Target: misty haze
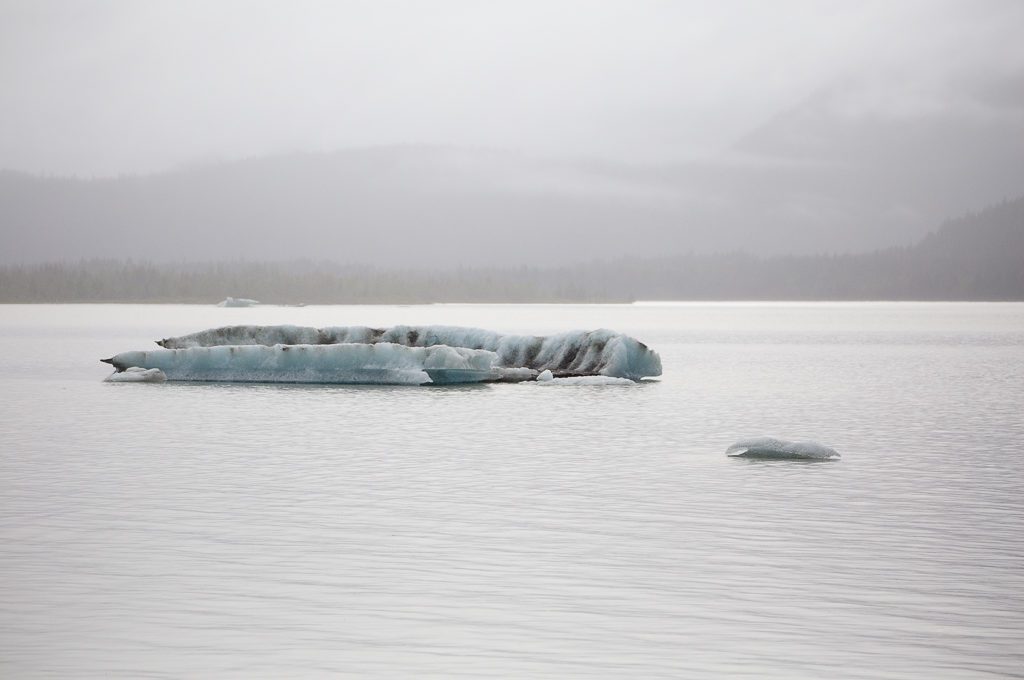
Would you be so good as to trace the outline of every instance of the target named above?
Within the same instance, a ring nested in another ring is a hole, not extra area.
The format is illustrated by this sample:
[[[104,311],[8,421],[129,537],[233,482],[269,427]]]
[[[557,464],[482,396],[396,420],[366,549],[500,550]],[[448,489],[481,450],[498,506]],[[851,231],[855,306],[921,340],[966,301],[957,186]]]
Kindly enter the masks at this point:
[[[561,267],[614,259],[745,253],[759,258],[786,255],[847,255],[915,245],[946,222],[1024,195],[1024,51],[1016,38],[1024,12],[1017,2],[860,4],[856,7],[762,6],[742,2],[713,8],[684,3],[476,7],[472,2],[423,7],[413,3],[314,5],[292,11],[224,2],[209,6],[9,4],[4,10],[0,119],[0,263],[6,267],[97,258],[158,263],[316,260],[334,263],[339,277],[358,265],[390,269]],[[952,293],[946,298],[1021,299],[1024,290],[1019,279],[995,292]],[[800,297],[832,297],[827,281],[808,281]],[[728,290],[691,291],[680,285],[673,297],[725,297]],[[914,287],[889,294],[902,299],[921,295]],[[138,299],[127,285],[114,299]],[[1023,269],[1020,257],[996,267]],[[467,300],[456,289],[438,299]]]
[[[319,1],[0,0],[0,648],[2,677],[944,678],[1013,677],[1024,665],[1024,127],[1024,3],[1017,0],[793,0]]]

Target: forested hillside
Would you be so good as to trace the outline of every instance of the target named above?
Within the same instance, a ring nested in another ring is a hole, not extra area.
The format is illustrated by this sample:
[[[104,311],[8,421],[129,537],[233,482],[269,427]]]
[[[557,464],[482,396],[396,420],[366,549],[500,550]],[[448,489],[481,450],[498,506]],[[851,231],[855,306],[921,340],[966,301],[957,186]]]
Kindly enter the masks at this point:
[[[472,302],[624,302],[640,300],[1024,300],[1024,196],[951,221],[914,246],[854,255],[759,257],[743,253],[612,259],[565,267],[461,267],[442,272],[407,268],[390,269],[307,261],[163,264],[99,259],[0,268],[0,302],[166,302],[213,303],[229,295],[255,298],[267,303],[291,304]]]

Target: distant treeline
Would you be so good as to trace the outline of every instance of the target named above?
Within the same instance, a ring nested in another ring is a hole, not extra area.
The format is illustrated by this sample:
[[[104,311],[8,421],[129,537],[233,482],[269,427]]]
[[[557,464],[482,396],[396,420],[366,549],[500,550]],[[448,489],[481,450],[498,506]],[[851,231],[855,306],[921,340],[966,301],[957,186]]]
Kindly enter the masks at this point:
[[[116,260],[90,260],[0,267],[0,303],[107,302],[214,303],[228,296],[254,298],[266,303],[297,304],[472,302],[620,302],[647,300],[1024,300],[1024,197],[947,223],[915,246],[862,254],[762,258],[746,254],[690,255],[643,259],[620,259],[554,268],[522,267],[469,267],[436,271],[349,266],[313,261],[252,263],[240,262],[162,264]]]

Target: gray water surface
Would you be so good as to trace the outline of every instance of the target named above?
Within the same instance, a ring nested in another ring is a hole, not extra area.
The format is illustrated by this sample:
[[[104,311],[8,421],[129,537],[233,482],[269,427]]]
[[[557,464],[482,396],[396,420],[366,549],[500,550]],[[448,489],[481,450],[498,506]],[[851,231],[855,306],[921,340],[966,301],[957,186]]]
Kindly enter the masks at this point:
[[[280,677],[287,676],[905,678],[1024,677],[1024,304],[739,304],[249,308],[105,305],[0,307],[0,674],[4,677]],[[233,322],[332,325],[455,324],[538,334],[607,326],[639,337],[661,353],[666,375],[659,381],[627,387],[512,384],[441,388],[101,383],[109,368],[97,361],[120,350],[152,348],[155,339]],[[761,434],[818,440],[844,454],[839,462],[748,461],[723,455],[736,439]]]

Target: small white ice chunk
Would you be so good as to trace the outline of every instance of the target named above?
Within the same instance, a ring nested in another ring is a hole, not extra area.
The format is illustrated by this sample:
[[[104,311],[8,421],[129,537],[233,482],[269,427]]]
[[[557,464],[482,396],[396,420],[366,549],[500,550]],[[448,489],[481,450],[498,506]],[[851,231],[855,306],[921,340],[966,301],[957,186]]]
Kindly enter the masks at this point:
[[[833,449],[813,441],[804,441],[792,442],[772,437],[765,436],[745,439],[735,443],[726,450],[726,454],[733,457],[739,457],[782,460],[824,460],[837,459],[841,457],[839,453]]]
[[[492,370],[496,371],[497,381],[504,382],[522,382],[534,380],[537,376],[537,371],[533,369],[522,367],[517,368],[501,367],[496,367]]]
[[[597,375],[591,376],[575,376],[556,378],[550,370],[544,370],[538,375],[536,379],[539,384],[546,385],[636,385],[634,381],[629,379]]]
[[[124,371],[113,373],[105,378],[105,382],[124,383],[160,383],[167,380],[166,374],[161,370],[157,368],[147,369],[135,366],[126,368]]]

